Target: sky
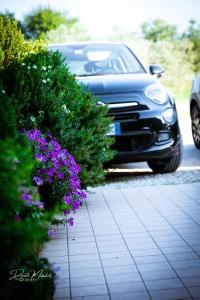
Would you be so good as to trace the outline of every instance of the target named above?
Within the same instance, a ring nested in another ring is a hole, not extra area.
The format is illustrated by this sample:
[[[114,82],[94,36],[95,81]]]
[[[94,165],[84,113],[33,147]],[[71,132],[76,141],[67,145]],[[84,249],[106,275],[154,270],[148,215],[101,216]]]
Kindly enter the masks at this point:
[[[173,25],[177,26],[180,33],[184,31],[187,28],[189,19],[194,19],[200,22],[200,0],[118,0],[120,1],[114,0],[0,0],[0,12],[7,10],[15,13],[16,18],[20,19],[31,10],[39,6],[48,6],[59,11],[67,11],[70,16],[78,17],[81,22],[88,30],[92,36],[101,37],[107,36],[112,33],[114,27],[120,28],[129,32],[138,31],[140,26],[143,22],[152,20],[156,18],[162,19]]]

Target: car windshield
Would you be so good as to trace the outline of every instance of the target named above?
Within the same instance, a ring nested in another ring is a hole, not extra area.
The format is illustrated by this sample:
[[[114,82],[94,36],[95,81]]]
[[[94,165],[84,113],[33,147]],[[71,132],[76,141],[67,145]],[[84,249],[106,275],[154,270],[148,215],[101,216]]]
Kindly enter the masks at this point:
[[[89,45],[87,44],[83,45],[77,44],[78,45],[51,46],[48,48],[54,51],[58,50],[61,51],[63,58],[65,58],[65,62],[69,65],[70,71],[74,74],[78,76],[104,75],[107,74],[119,74],[140,73],[144,73],[145,71],[140,63],[131,51],[127,47],[123,45],[107,44],[93,44]]]

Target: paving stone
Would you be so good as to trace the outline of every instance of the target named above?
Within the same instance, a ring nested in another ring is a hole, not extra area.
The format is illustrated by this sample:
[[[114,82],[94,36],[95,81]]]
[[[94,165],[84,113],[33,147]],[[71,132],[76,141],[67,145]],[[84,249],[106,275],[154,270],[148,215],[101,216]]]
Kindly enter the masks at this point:
[[[135,282],[125,282],[118,284],[120,283],[114,283],[108,284],[110,293],[112,294],[115,293],[132,293],[142,291],[146,291],[145,287],[142,281],[139,281]]]
[[[167,261],[164,255],[160,254],[158,255],[152,255],[142,256],[134,257],[135,262],[138,264],[149,264],[154,263],[167,262]]]
[[[189,260],[175,261],[171,263],[174,268],[177,269],[192,268],[200,268],[200,257],[199,259]]]
[[[192,252],[180,253],[172,253],[166,254],[167,259],[171,262],[182,261],[191,260],[195,259],[193,260],[199,259],[198,255],[195,253],[191,251]]]
[[[179,288],[183,288],[183,285],[179,279],[174,278],[172,279],[168,279],[158,280],[160,279],[155,280],[151,280],[145,281],[145,283],[148,289],[154,291],[152,290],[157,290]]]
[[[134,263],[131,257],[120,257],[122,258],[118,257],[120,258],[115,258],[111,259],[111,258],[106,259],[102,259],[102,263],[104,267],[115,266],[120,266],[129,265],[133,264],[134,266]]]
[[[132,264],[127,264],[129,265],[121,266],[110,266],[104,267],[104,271],[106,275],[111,275],[124,274],[131,273],[133,274],[138,271],[137,270],[136,266]]]
[[[76,261],[72,262],[70,262],[70,272],[73,273],[86,268],[87,270],[88,266],[90,268],[101,268],[101,264],[100,260],[96,259],[96,260],[77,261],[76,263]]]
[[[77,277],[75,277],[71,278],[71,285],[72,287],[87,286],[97,285],[102,284],[100,285],[105,285],[105,280],[103,274],[101,275],[96,275],[98,276],[91,274],[91,276]]]
[[[107,294],[107,289],[106,285],[91,285],[89,286],[80,286],[72,287],[71,290],[72,297],[83,296],[94,296],[103,294]]]
[[[77,221],[72,228],[57,228],[57,237],[45,245],[41,254],[48,257],[50,261],[55,263],[54,267],[60,266],[61,270],[56,273],[60,276],[56,279],[57,288],[54,300],[78,300],[82,299],[91,300],[132,300],[136,299],[143,300],[149,299],[153,300],[192,299],[200,300],[200,205],[198,192],[200,184],[190,184],[192,185],[166,186],[151,186],[123,189],[107,189],[103,187],[94,189],[95,193],[88,196],[87,207],[85,205],[76,213]],[[71,298],[69,294],[70,288],[72,293]]]
[[[171,289],[156,291],[150,291],[150,292],[152,299],[153,300],[175,300],[182,299],[180,300],[187,299],[193,299],[189,296],[191,295],[183,288],[178,288],[180,289]]]
[[[153,272],[157,272],[159,270],[172,270],[172,269],[171,265],[167,262],[160,262],[158,263],[141,264],[137,264],[139,270],[142,272],[148,271]]]
[[[104,295],[102,294],[101,295],[85,296],[77,297],[73,297],[69,300],[110,300],[109,296],[105,294]]]
[[[196,287],[190,287],[189,290],[193,297],[199,297],[200,295],[200,286]]]
[[[63,288],[56,288],[54,295],[54,299],[61,298],[70,297],[70,289],[66,287],[61,287]]]
[[[200,267],[195,267],[197,268],[190,268],[176,269],[177,274],[182,278],[187,277],[200,276]]]
[[[135,273],[131,272],[133,273],[116,274],[106,275],[106,280],[108,284],[117,283],[121,284],[123,282],[134,282],[141,281],[141,277],[138,272],[133,272]]]
[[[149,300],[150,298],[147,292],[136,292],[134,293],[123,293],[111,294],[111,299],[114,300],[123,300],[121,299],[126,300]]]
[[[89,266],[91,265],[88,265],[88,267],[89,268],[75,269],[70,270],[70,274],[71,278],[79,277],[83,277],[92,276],[90,275],[96,276],[103,275],[103,271],[101,267],[95,267],[93,268]]]
[[[166,269],[168,270],[164,269],[166,270],[155,270],[154,272],[150,271],[141,271],[141,274],[144,280],[154,280],[165,279],[176,278],[177,276],[175,272],[171,269]]]
[[[200,287],[200,276],[195,276],[197,277],[188,277],[182,278],[182,280],[186,287]]]

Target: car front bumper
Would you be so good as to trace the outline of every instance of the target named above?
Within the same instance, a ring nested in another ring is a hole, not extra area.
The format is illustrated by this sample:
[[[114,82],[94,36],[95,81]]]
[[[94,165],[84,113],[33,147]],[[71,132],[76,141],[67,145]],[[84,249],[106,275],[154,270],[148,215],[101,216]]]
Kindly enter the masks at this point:
[[[163,119],[161,115],[157,117],[152,117],[148,118],[146,114],[144,118],[142,118],[140,113],[140,119],[136,120],[126,120],[114,121],[116,130],[114,137],[115,137],[115,142],[112,148],[117,151],[116,156],[112,159],[111,163],[139,162],[146,161],[156,160],[168,158],[175,155],[179,152],[182,144],[177,117],[173,124],[167,124]]]

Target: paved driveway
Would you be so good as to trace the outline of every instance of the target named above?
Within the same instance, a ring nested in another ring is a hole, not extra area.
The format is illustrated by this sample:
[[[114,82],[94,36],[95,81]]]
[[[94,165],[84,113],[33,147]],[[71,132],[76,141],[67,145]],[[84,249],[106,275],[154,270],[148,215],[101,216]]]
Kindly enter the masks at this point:
[[[55,263],[57,270],[57,286],[54,299],[69,299],[104,300],[111,299],[115,300],[154,299],[162,300],[167,299],[200,299],[200,182],[191,184],[136,187],[131,187],[124,189],[118,189],[98,188],[88,195],[87,202],[75,216],[75,226],[68,228],[59,228],[55,239],[48,243],[44,249],[43,254],[48,257],[50,261]]]

